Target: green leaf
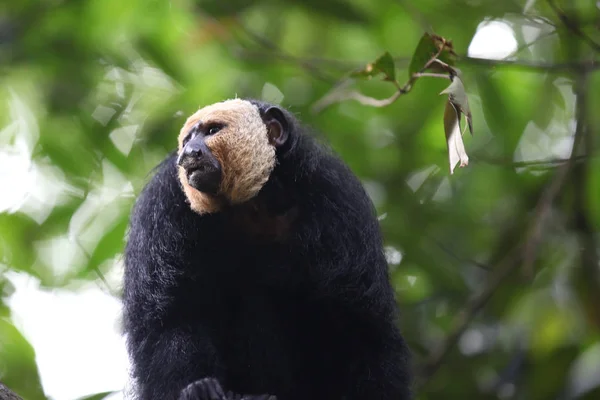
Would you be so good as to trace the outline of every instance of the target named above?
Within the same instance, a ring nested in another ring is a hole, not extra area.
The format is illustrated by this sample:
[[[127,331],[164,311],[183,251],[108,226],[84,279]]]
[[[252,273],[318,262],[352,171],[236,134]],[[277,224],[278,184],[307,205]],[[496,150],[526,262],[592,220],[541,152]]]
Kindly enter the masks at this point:
[[[25,338],[14,325],[4,318],[0,318],[0,376],[4,384],[17,394],[25,399],[38,400],[45,400],[46,396],[44,394],[35,360],[35,353],[33,348]]]
[[[19,213],[12,214],[0,213],[0,263],[8,265],[13,269],[23,271],[30,273],[35,273],[31,267],[36,257],[36,255],[33,243],[37,236],[39,225],[26,215]]]
[[[0,318],[6,317],[10,317],[11,311],[5,301],[7,299],[15,292],[15,288],[11,281],[4,277],[5,267],[0,266]]]
[[[374,68],[378,69],[383,72],[386,76],[385,80],[395,81],[395,66],[394,61],[392,57],[389,52],[385,52],[382,56],[377,59],[374,64]]]
[[[593,226],[600,227],[600,158],[594,157],[588,161],[588,166],[589,170],[587,186],[587,202],[589,213]]]
[[[538,74],[516,70],[499,70],[492,73],[488,71],[472,71],[478,87],[478,92],[481,97],[481,104],[484,118],[492,134],[496,137],[505,157],[513,157],[521,139],[522,134],[535,112],[539,100],[530,94],[539,92],[543,78]]]
[[[566,105],[565,100],[555,82],[556,77],[550,74],[541,85],[539,98],[532,117],[534,122],[542,129],[547,129],[554,118],[558,115],[557,111],[559,110],[566,111]]]
[[[527,379],[529,392],[533,399],[546,399],[554,397],[555,394],[560,392],[569,383],[569,372],[578,354],[578,349],[576,345],[570,345],[566,343],[555,348],[554,351],[535,356],[536,363],[536,367],[528,370],[523,378]],[[561,328],[566,330],[565,327],[570,325],[566,325]],[[529,360],[535,358],[530,356]],[[533,331],[537,333],[537,329]],[[580,399],[581,397],[575,397]]]
[[[443,49],[438,58],[441,61],[451,66],[455,65],[455,54],[453,49],[452,42],[440,36],[433,34],[425,33],[421,38],[414,52],[410,63],[408,73],[410,79],[413,74],[421,71],[432,58],[438,53],[440,49]],[[434,64],[431,69],[436,70],[436,65]],[[442,69],[443,73],[448,71]]]
[[[124,213],[115,225],[109,229],[98,243],[92,254],[86,266],[78,273],[77,277],[85,279],[92,272],[96,270],[101,266],[103,262],[112,257],[116,256],[119,252],[123,250],[123,244],[128,223],[128,214]]]
[[[101,400],[115,393],[114,391],[106,391],[108,392],[104,392],[82,397],[78,400]]]
[[[389,52],[385,52],[383,55],[378,58],[372,63],[367,64],[364,69],[352,73],[352,76],[357,77],[362,77],[371,78],[381,73],[385,74],[384,80],[389,81],[396,81],[395,72],[395,64],[393,58]]]
[[[149,61],[177,82],[181,82],[183,79],[183,74],[176,58],[171,54],[169,54],[168,49],[156,40],[151,40],[153,38],[141,37],[136,41],[136,45],[142,55]]]

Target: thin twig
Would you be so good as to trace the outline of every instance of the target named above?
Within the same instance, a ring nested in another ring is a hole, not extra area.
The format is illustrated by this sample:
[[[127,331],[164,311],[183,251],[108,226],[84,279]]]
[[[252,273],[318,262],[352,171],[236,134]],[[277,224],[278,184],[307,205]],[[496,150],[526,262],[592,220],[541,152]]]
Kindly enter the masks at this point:
[[[270,50],[265,50],[247,49],[240,46],[232,49],[236,57],[260,61],[266,63],[271,63],[274,59],[292,64],[300,64],[307,63],[319,68],[327,67],[342,72],[358,68],[359,63],[341,60],[319,57],[306,57],[294,56],[290,54],[283,55],[277,52]]]
[[[1,382],[0,383],[0,400],[22,400],[22,398],[20,397]]]
[[[574,34],[578,36],[582,39],[591,47],[597,52],[600,52],[600,44],[597,43],[581,30],[578,24],[567,16],[554,2],[554,0],[548,0],[548,4],[553,10],[564,25]]]
[[[546,188],[537,204],[533,227],[527,235],[524,246],[518,246],[503,259],[491,274],[482,291],[470,299],[454,319],[450,332],[431,354],[429,358],[425,363],[419,376],[420,380],[418,384],[420,387],[429,380],[441,365],[444,359],[457,342],[478,312],[484,307],[507,276],[520,265],[519,259],[525,258],[525,265],[527,265],[527,259],[531,260],[536,250],[540,239],[542,226],[550,207],[566,180],[567,174],[573,163],[579,158],[573,151],[571,157],[566,163],[561,164],[550,186]],[[581,139],[582,125],[578,122],[573,148],[576,149]],[[581,98],[578,98],[578,110],[583,109],[585,105]]]
[[[600,69],[600,63],[594,60],[590,60],[583,62],[553,63],[539,63],[524,61],[500,60],[489,59],[465,56],[465,57],[460,58],[460,61],[467,64],[478,65],[495,68],[500,67],[509,67],[536,70],[542,72],[578,72],[586,70],[593,70]]]
[[[432,352],[419,373],[417,385],[420,388],[428,382],[441,365],[447,355],[457,342],[477,313],[484,307],[507,276],[519,265],[518,260],[520,246],[512,251],[493,269],[483,289],[475,296],[471,298],[454,318],[450,332],[444,339]]]
[[[488,271],[493,270],[489,266],[472,259],[467,259],[459,256],[455,253],[439,240],[432,236],[430,236],[430,240],[445,253],[453,258],[458,262],[471,264],[483,270]]]
[[[523,269],[525,276],[532,280],[534,273],[534,263],[537,256],[537,250],[541,242],[547,218],[555,199],[559,193],[565,182],[569,172],[575,163],[579,155],[577,154],[585,132],[584,126],[585,108],[587,107],[586,96],[587,89],[578,84],[576,88],[576,118],[577,124],[572,147],[571,156],[567,162],[560,165],[553,180],[544,192],[541,199],[538,203],[534,212],[534,216],[528,239],[525,244]],[[584,77],[579,77],[577,81],[584,80]]]
[[[97,265],[93,267],[93,271],[97,274],[98,278],[101,280],[105,287],[104,289],[111,295],[116,297],[117,293],[113,289],[100,269]],[[80,239],[76,238],[74,240],[76,244],[88,259],[88,262],[91,262],[92,256],[79,240]],[[100,289],[102,289],[101,285],[98,285]]]
[[[530,279],[533,275],[533,266],[537,253],[537,249],[541,241],[543,228],[552,205],[555,199],[563,185],[567,176],[571,163],[567,162],[559,167],[552,182],[545,190],[540,201],[536,206],[534,213],[533,221],[524,250],[524,257],[523,270]]]
[[[412,20],[417,20],[423,31],[427,32],[432,31],[432,26],[430,22],[426,18],[424,14],[414,6],[412,1],[398,0],[398,2],[405,11],[412,16]]]
[[[385,99],[377,99],[365,95],[356,90],[351,90],[347,91],[333,91],[315,103],[312,110],[317,113],[321,111],[329,105],[349,100],[353,100],[357,101],[363,105],[375,107],[385,107],[390,105],[398,99],[404,92],[398,90],[391,96]]]
[[[255,42],[266,49],[270,50],[273,54],[273,56],[287,61],[294,61],[302,68],[320,80],[331,84],[335,79],[324,74],[320,68],[311,61],[306,59],[300,59],[292,56],[280,48],[276,43],[265,37],[249,29],[240,19],[236,19],[236,22],[239,28],[245,33]]]
[[[425,73],[424,71],[431,67],[436,62],[449,71],[453,71],[448,65],[438,60],[439,57],[446,47],[442,45],[438,50],[425,64],[418,72],[412,74],[408,81],[402,86],[395,80],[392,81],[397,90],[390,97],[383,99],[378,99],[365,95],[354,89],[351,90],[347,89],[351,81],[347,80],[332,90],[313,105],[312,111],[317,114],[327,107],[333,104],[349,100],[354,100],[364,105],[376,107],[385,107],[390,105],[396,101],[400,96],[409,92],[412,88],[414,84],[419,78],[427,76],[439,78],[444,77],[448,79],[453,79],[448,75],[433,73]]]
[[[585,69],[590,70],[600,69],[600,63],[595,61],[558,63],[539,63],[521,60],[513,60],[501,59],[501,60],[472,57],[466,55],[458,56],[460,62],[466,64],[491,68],[513,68],[530,70],[544,72],[548,71],[557,72],[579,71]],[[317,68],[326,66],[339,71],[355,70],[367,62],[358,62],[332,59],[294,56],[289,54],[284,55],[270,50],[263,51],[238,48],[234,53],[241,58],[247,58],[267,63],[276,60],[292,64],[301,65],[312,64],[313,67]],[[410,61],[410,58],[404,57],[394,57],[395,66],[402,68],[406,67]],[[520,51],[536,43],[536,40],[517,50]],[[541,39],[546,35],[542,35],[537,40]]]
[[[358,63],[349,61],[323,58],[305,57],[294,56],[290,54],[272,50],[270,46],[266,46],[268,50],[251,50],[240,48],[232,50],[237,57],[256,60],[264,63],[269,62],[278,61],[298,66],[305,70],[316,78],[322,81],[331,84],[337,80],[323,72],[323,67],[331,68],[337,71],[343,71],[354,70],[364,63]],[[584,70],[593,70],[600,69],[600,63],[593,60],[584,62],[558,63],[540,63],[518,60],[501,60],[489,59],[465,56],[459,56],[460,63],[491,68],[508,68],[521,69],[544,72],[576,72]],[[410,62],[410,58],[404,57],[395,57],[394,61],[397,67],[405,67]],[[517,52],[530,46],[547,35],[542,35],[535,41],[529,43],[521,48],[517,49]],[[348,78],[343,78],[336,86],[345,80]],[[548,32],[548,36],[552,33]]]
[[[575,180],[575,222],[579,232],[580,242],[582,246],[581,256],[580,277],[580,296],[584,299],[587,304],[586,310],[597,329],[600,329],[600,310],[597,306],[600,302],[600,271],[599,269],[600,259],[597,248],[597,236],[593,227],[593,223],[590,219],[586,205],[586,174],[585,172]],[[584,171],[586,166],[581,166]]]
[[[519,47],[503,59],[507,60],[532,46],[542,40],[553,35],[557,34],[557,30],[551,30],[542,34],[530,42],[525,43]]]
[[[430,73],[425,72],[421,73],[416,73],[412,75],[417,78],[427,77],[440,78],[450,80],[452,79],[450,75],[448,74],[434,73]]]
[[[589,163],[581,163],[575,167],[573,173],[574,203],[574,220],[581,245],[580,269],[576,270],[578,293],[582,300],[590,320],[596,327],[600,329],[600,310],[597,306],[600,302],[600,259],[597,248],[597,238],[593,223],[590,218],[587,204],[588,194],[588,187],[590,168]],[[593,131],[590,125],[591,121],[588,117],[587,96],[589,74],[582,74],[576,81],[575,90],[578,101],[576,110],[577,114],[578,128],[581,124],[581,131],[582,138],[578,147],[572,151],[578,153],[589,161],[588,152],[593,151],[595,145]]]
[[[545,24],[556,28],[556,24],[550,19],[541,15],[529,14],[527,12],[523,12],[521,15],[527,20],[534,23],[539,24]]]
[[[429,68],[436,62],[444,65],[448,68],[447,64],[443,63],[442,61],[438,59],[441,54],[446,47],[443,44],[438,50],[435,55],[431,57],[428,61],[418,72],[419,73],[423,72]]]
[[[501,165],[513,168],[538,167],[555,168],[555,167],[566,163],[570,161],[575,162],[581,162],[591,157],[582,155],[564,159],[531,160],[529,161],[516,161],[491,158],[489,157],[475,154],[471,156],[471,160],[477,162],[481,162],[494,165]]]

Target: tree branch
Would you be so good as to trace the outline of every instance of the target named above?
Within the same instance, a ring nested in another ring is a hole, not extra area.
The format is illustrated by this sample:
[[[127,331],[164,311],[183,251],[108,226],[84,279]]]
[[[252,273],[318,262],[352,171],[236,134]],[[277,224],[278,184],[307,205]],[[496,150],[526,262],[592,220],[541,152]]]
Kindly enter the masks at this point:
[[[356,90],[345,90],[351,82],[347,81],[316,102],[312,108],[315,113],[320,112],[327,107],[333,104],[343,102],[349,100],[354,100],[364,105],[375,107],[384,107],[389,105],[396,101],[402,94],[406,93],[406,91],[398,90],[392,95],[390,97],[383,99],[377,99],[365,95]]]
[[[571,156],[568,161],[559,167],[553,180],[543,193],[542,198],[536,207],[534,218],[525,247],[523,270],[526,276],[531,280],[534,274],[534,264],[537,254],[537,250],[542,239],[544,229],[547,217],[556,197],[565,183],[569,172],[573,167],[578,157],[579,148],[585,134],[585,110],[587,106],[587,89],[584,82],[587,82],[587,71],[577,78],[575,91],[576,93],[576,119],[577,123],[572,147]]]
[[[458,58],[461,63],[490,68],[510,68],[523,69],[544,72],[563,72],[600,69],[600,63],[596,61],[592,60],[583,63],[579,62],[559,63],[541,63],[519,60],[501,60],[472,57],[463,55]],[[338,71],[345,71],[355,69],[366,62],[360,63],[335,59],[293,56],[289,54],[283,54],[268,50],[251,50],[239,48],[235,50],[236,55],[241,58],[247,58],[257,60],[264,62],[269,62],[275,59],[292,64],[302,65],[311,64],[313,68],[326,67],[332,68]],[[402,68],[407,66],[410,62],[410,58],[404,57],[394,57],[396,66]],[[535,42],[531,42],[526,47],[532,46]],[[330,82],[330,78],[325,79]]]
[[[600,69],[600,63],[594,60],[582,62],[556,63],[537,63],[525,61],[497,60],[465,56],[465,57],[460,58],[460,61],[468,64],[492,67],[510,67],[541,71],[542,72],[550,71],[557,72],[578,72],[586,70],[593,70]]]
[[[310,64],[314,67],[321,68],[325,67],[334,69],[338,72],[342,73],[357,68],[359,64],[354,62],[320,57],[305,57],[295,56],[288,54],[282,54],[272,50],[252,49],[247,49],[240,46],[233,49],[232,50],[235,56],[239,58],[248,59],[264,62],[272,62],[273,60],[277,60],[291,64]]]
[[[597,52],[600,52],[600,44],[597,43],[581,30],[578,24],[567,16],[554,2],[554,0],[548,0],[548,4],[553,10],[564,25],[569,30],[574,34],[582,39],[593,49]]]
[[[403,8],[407,14],[411,15],[412,19],[417,21],[421,27],[424,32],[432,31],[432,24],[428,21],[423,13],[415,7],[412,1],[402,0],[398,0],[399,5]]]
[[[276,43],[265,37],[251,30],[237,18],[235,20],[239,28],[255,42],[259,45],[271,52],[272,57],[275,57],[285,61],[290,61],[295,63],[303,69],[314,76],[314,77],[327,83],[331,83],[335,81],[335,79],[324,74],[319,67],[315,65],[313,61],[305,59],[301,59],[290,55],[280,48]]]
[[[485,271],[489,271],[493,270],[489,266],[472,259],[463,258],[459,256],[450,249],[440,241],[433,236],[429,236],[430,240],[441,250],[445,253],[459,262],[473,265]]]
[[[454,319],[450,332],[431,354],[423,366],[419,378],[418,386],[422,387],[438,370],[446,356],[455,345],[477,313],[483,308],[507,276],[520,265],[519,260],[523,259],[524,269],[530,269],[534,261],[541,238],[547,215],[554,201],[567,180],[569,173],[576,163],[583,161],[582,165],[591,158],[584,151],[593,148],[592,135],[586,134],[587,80],[590,71],[596,67],[591,63],[589,69],[582,69],[577,79],[575,91],[576,95],[576,114],[577,126],[574,135],[573,147],[570,158],[566,160],[550,160],[551,163],[560,164],[550,185],[545,188],[535,208],[535,215],[530,229],[524,241],[525,245],[516,247],[503,259],[490,275],[482,291],[468,301]],[[582,270],[586,277],[584,281],[588,287],[587,293],[595,299],[591,304],[597,305],[600,301],[600,273],[598,269],[599,258],[597,253],[594,232],[585,213],[580,212],[578,216],[584,249],[582,256]],[[583,200],[584,180],[578,177],[582,185],[579,189],[580,208],[585,211]],[[595,308],[591,312],[600,325],[600,312]],[[533,162],[511,163],[513,165],[525,166]],[[582,144],[585,136],[589,142]],[[580,67],[587,64],[581,62]],[[582,155],[580,148],[584,149]]]
[[[422,73],[417,73],[413,74],[414,77],[419,78],[426,77],[439,78],[444,79],[451,80],[451,78],[449,74],[434,73],[430,73],[424,72]]]
[[[524,161],[513,161],[510,159],[499,159],[476,154],[471,156],[471,159],[476,162],[481,162],[494,165],[500,165],[515,168],[535,167],[544,168],[554,168],[569,162],[579,163],[593,157],[588,155],[581,155],[577,156],[573,155],[571,158],[561,159],[534,160]]]
[[[417,387],[420,388],[427,383],[439,368],[447,355],[457,342],[475,316],[487,303],[504,280],[519,264],[518,259],[520,256],[520,246],[510,252],[504,258],[494,269],[490,274],[488,279],[483,289],[466,303],[460,312],[455,316],[449,333],[431,353],[428,359],[423,365],[420,372],[417,374],[418,378]]]
[[[22,398],[12,391],[10,389],[0,382],[0,400],[22,400]]]
[[[600,310],[597,305],[600,304],[600,259],[597,248],[597,239],[593,223],[590,219],[587,205],[589,174],[589,162],[578,164],[574,169],[573,174],[574,198],[574,220],[582,248],[581,253],[580,267],[578,271],[576,284],[579,288],[578,293],[583,301],[583,305],[588,317],[598,330],[600,327]],[[577,128],[581,137],[578,142],[579,146],[572,151],[578,152],[588,161],[587,153],[594,150],[594,138],[588,117],[587,99],[588,81],[588,74],[582,74],[575,83],[575,92],[578,100],[576,109],[577,117]]]
[[[364,105],[376,107],[386,107],[396,101],[400,96],[410,92],[415,82],[422,77],[430,77],[451,79],[450,74],[428,73],[424,72],[435,63],[439,63],[450,71],[452,71],[448,65],[437,59],[446,48],[445,46],[441,46],[438,50],[425,64],[418,72],[412,74],[408,81],[402,86],[394,79],[393,83],[398,90],[392,95],[385,99],[378,99],[367,96],[356,90],[348,90],[347,88],[352,81],[347,80],[331,91],[315,103],[312,108],[313,113],[318,113],[327,107],[333,104],[349,100],[355,100]]]

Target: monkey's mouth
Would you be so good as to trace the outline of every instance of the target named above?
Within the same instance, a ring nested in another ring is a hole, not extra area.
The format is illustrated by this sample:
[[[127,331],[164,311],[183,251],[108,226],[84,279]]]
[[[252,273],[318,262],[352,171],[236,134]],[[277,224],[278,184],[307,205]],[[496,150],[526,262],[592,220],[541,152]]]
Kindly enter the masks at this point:
[[[198,162],[185,168],[186,175],[189,185],[195,189],[201,192],[212,195],[216,195],[219,189],[221,180],[221,169],[209,163]]]

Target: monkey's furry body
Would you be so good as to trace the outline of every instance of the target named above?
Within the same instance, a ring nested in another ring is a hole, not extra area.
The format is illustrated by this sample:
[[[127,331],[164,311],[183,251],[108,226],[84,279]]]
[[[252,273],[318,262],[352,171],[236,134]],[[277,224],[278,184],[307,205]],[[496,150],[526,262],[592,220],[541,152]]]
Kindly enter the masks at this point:
[[[203,213],[192,210],[189,196],[183,191],[177,152],[161,163],[137,200],[132,213],[125,256],[124,320],[138,399],[196,399],[221,397],[181,392],[189,385],[206,377],[214,377],[226,391],[251,395],[270,394],[281,400],[404,400],[410,397],[409,351],[396,324],[396,305],[389,279],[379,226],[372,203],[358,180],[343,162],[306,133],[290,114],[284,111],[278,117],[288,132],[287,147],[277,148],[275,165],[257,195],[240,203],[220,203],[219,211]],[[263,119],[269,104],[251,101],[247,103],[258,109]],[[178,154],[186,147],[183,140]]]

